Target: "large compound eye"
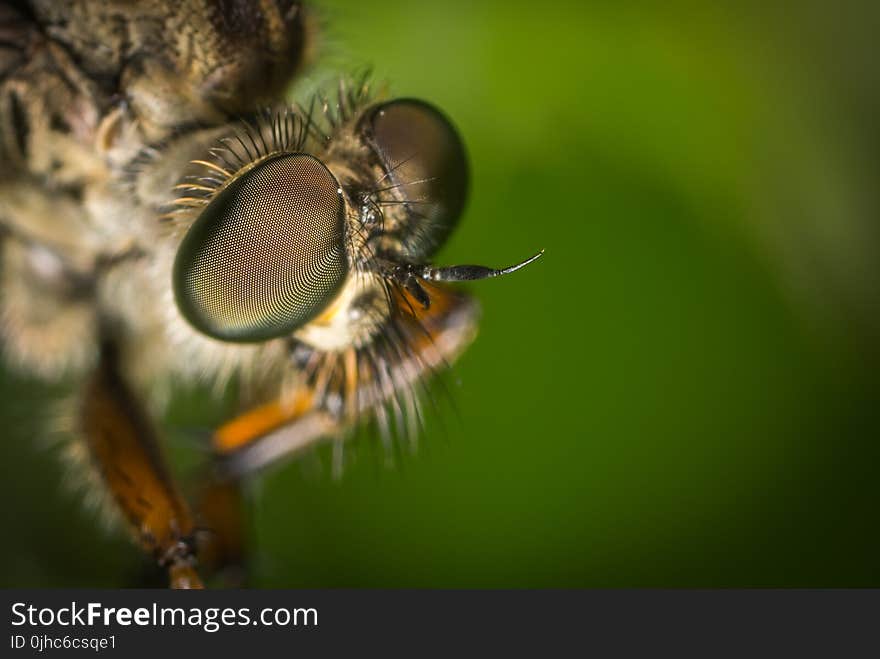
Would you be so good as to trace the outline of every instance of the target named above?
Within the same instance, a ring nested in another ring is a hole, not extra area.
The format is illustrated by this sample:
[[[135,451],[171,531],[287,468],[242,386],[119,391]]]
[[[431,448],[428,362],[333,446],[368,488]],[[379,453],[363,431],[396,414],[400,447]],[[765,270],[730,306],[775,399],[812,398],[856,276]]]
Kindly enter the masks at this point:
[[[178,250],[173,271],[174,292],[179,310],[195,328],[216,339],[242,342],[261,341],[287,334],[306,323],[321,311],[339,289],[348,272],[343,240],[344,204],[338,182],[322,163],[307,154],[274,155],[238,177],[212,199],[186,234]]]
[[[468,168],[463,144],[454,127],[437,109],[421,101],[410,99],[400,99],[376,106],[368,116],[363,130],[367,141],[376,152],[386,172],[386,179],[377,187],[389,190],[391,198],[405,203],[409,216],[407,224],[400,229],[402,248],[408,258],[419,259],[429,256],[448,238],[460,216],[466,200],[468,183]]]

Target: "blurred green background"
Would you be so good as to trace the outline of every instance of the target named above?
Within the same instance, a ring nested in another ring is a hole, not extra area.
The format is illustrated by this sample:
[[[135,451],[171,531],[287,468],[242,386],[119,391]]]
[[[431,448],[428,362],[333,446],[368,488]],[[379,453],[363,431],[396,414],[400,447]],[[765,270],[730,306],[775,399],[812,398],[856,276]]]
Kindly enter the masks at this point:
[[[428,98],[451,115],[469,145],[474,190],[465,217],[439,261],[508,264],[545,247],[546,258],[517,275],[470,286],[485,310],[479,338],[449,376],[416,455],[397,455],[388,469],[382,449],[361,441],[341,480],[331,478],[324,453],[272,470],[248,488],[255,586],[312,587],[880,586],[878,367],[880,363],[880,124],[875,12],[825,3],[639,3],[326,1],[319,3],[327,26],[323,72],[370,66],[395,94]],[[48,387],[7,373],[2,376],[0,515],[0,573],[5,586],[127,585],[140,568],[136,550],[105,530],[62,488],[62,471],[35,438],[48,401]],[[169,420],[172,448],[186,444],[186,427],[205,422],[200,392],[182,392]]]

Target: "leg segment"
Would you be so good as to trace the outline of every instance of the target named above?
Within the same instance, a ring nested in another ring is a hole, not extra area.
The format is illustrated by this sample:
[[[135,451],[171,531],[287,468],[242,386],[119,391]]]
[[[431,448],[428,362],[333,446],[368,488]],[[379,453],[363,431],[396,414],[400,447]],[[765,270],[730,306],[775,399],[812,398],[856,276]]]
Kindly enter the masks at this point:
[[[397,419],[418,416],[417,386],[453,361],[475,336],[478,308],[471,298],[448,288],[422,281],[422,290],[431,303],[423,306],[407,289],[394,290],[395,312],[380,332],[375,345],[315,355],[316,367],[307,372],[300,386],[293,392],[247,411],[214,431],[212,442],[220,474],[229,479],[241,478],[285,457],[289,457],[326,439],[341,438],[361,420],[376,416],[381,423],[388,407]]]
[[[79,412],[80,430],[106,486],[136,539],[143,549],[155,557],[158,563],[168,569],[171,586],[175,588],[202,588],[201,580],[195,570],[194,535],[195,527],[192,514],[178,491],[162,458],[156,435],[144,409],[140,405],[118,371],[116,355],[112,346],[105,346],[97,369],[85,389]]]

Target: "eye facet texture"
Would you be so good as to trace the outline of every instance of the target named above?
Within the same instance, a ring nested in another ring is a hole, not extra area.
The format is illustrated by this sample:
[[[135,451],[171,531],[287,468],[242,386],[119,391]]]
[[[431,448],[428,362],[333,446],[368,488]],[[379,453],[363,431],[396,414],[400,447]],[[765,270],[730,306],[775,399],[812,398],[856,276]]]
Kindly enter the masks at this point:
[[[241,175],[220,192],[205,208],[185,236],[177,252],[173,275],[175,296],[179,310],[195,328],[216,339],[239,342],[257,342],[288,334],[310,320],[322,310],[340,288],[348,269],[343,239],[345,207],[336,179],[321,162],[309,155],[296,153],[273,156]]]
[[[376,106],[368,116],[364,130],[365,138],[377,154],[387,174],[387,183],[379,187],[391,189],[395,198],[405,201],[411,218],[400,234],[404,254],[410,259],[420,259],[431,255],[448,237],[455,227],[466,202],[468,183],[468,167],[463,144],[457,132],[445,116],[432,106],[416,99],[399,99]]]

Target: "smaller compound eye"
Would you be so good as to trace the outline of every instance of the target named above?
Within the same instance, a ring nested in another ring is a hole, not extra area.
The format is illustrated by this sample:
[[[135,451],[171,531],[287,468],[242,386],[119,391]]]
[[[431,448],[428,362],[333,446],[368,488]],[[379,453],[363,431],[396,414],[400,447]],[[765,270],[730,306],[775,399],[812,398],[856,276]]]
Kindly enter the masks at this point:
[[[386,173],[386,178],[378,187],[387,189],[391,198],[404,203],[410,215],[408,223],[401,231],[402,248],[409,259],[421,259],[431,255],[449,237],[461,214],[466,200],[468,184],[468,168],[463,144],[458,134],[447,118],[431,105],[415,99],[398,99],[375,107],[367,116],[363,130],[366,139],[377,155]]]
[[[343,283],[348,271],[343,239],[344,205],[337,180],[321,162],[309,155],[293,153],[270,157],[233,180],[210,201],[184,237],[175,259],[173,281],[176,302],[182,314],[195,328],[216,339],[241,342],[262,341],[287,334],[308,322],[328,304]]]

